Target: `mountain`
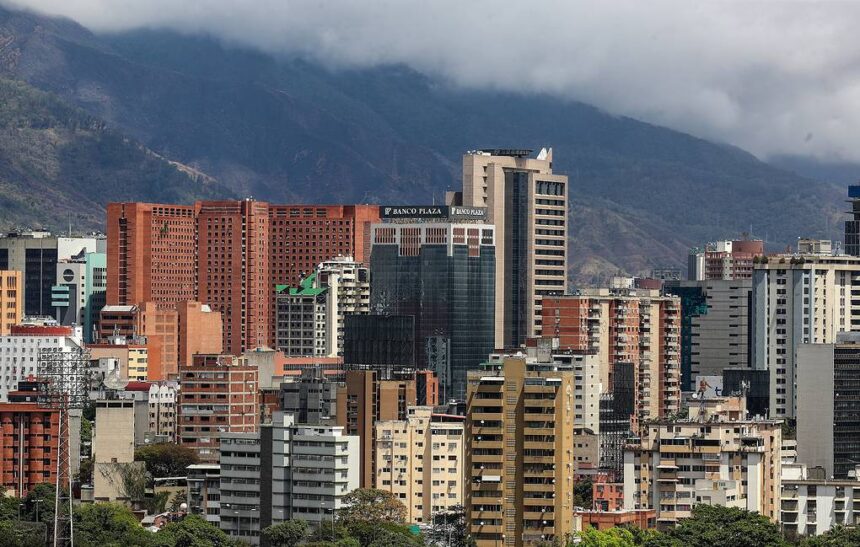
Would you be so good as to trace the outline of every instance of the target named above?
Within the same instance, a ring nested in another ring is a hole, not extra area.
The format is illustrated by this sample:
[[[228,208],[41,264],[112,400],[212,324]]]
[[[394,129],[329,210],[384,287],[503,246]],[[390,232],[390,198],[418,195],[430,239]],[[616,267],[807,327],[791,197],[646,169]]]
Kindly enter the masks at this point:
[[[63,102],[52,95],[35,89],[22,82],[0,79],[0,214],[0,230],[19,226],[42,226],[58,229],[73,224],[76,228],[93,229],[103,225],[105,203],[116,200],[133,199],[188,201],[196,198],[229,195],[229,191],[213,182],[204,175],[167,161],[147,148],[106,127],[105,122]]]
[[[780,168],[817,181],[825,181],[842,185],[857,184],[860,179],[860,164],[843,161],[829,161],[793,155],[782,155],[767,159],[769,163]]]
[[[459,187],[460,156],[466,150],[484,147],[554,148],[555,170],[569,174],[571,185],[571,262],[575,279],[590,282],[622,270],[637,274],[659,265],[683,265],[685,252],[692,245],[749,232],[780,248],[802,236],[837,238],[843,186],[817,182],[767,164],[739,149],[605,112],[585,104],[548,96],[459,89],[401,66],[332,71],[299,59],[278,58],[251,50],[227,46],[212,38],[151,30],[98,36],[69,21],[0,9],[0,73],[60,96],[163,156],[211,175],[235,194],[278,202],[354,202],[425,203],[441,199],[445,190]]]

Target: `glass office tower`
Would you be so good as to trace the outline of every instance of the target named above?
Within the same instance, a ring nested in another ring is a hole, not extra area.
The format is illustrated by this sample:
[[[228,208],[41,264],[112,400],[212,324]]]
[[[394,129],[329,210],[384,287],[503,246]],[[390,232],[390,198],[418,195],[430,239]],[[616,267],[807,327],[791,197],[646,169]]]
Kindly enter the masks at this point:
[[[485,360],[494,348],[495,330],[495,250],[494,227],[486,224],[461,222],[448,218],[448,207],[435,207],[439,214],[428,219],[404,222],[412,211],[390,222],[373,226],[371,261],[371,308],[373,313],[415,316],[415,355],[418,368],[432,368],[439,375],[441,400],[461,399],[465,396],[466,372]]]

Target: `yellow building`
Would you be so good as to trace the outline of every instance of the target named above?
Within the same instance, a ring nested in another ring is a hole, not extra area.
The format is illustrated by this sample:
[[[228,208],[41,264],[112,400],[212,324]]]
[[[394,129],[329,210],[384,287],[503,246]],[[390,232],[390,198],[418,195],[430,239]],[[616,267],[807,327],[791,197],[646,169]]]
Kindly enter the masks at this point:
[[[656,509],[658,527],[673,527],[680,519],[689,517],[694,506],[700,503],[736,507],[759,513],[774,521],[778,520],[781,485],[781,420],[751,420],[747,418],[745,400],[739,396],[704,400],[691,405],[689,419],[684,421],[662,421],[643,424],[642,437],[631,441],[624,452],[624,509]]]
[[[574,492],[574,368],[556,364],[527,363],[525,357],[505,357],[502,362],[488,363],[483,371],[470,371],[467,378],[466,449],[465,453],[466,469],[465,506],[468,529],[479,547],[504,546],[514,547],[541,542],[564,541],[573,532]]]
[[[434,514],[446,511],[455,506],[463,504],[463,456],[464,452],[463,417],[433,413],[432,407],[426,406],[408,407],[406,420],[377,421],[375,425],[375,488],[393,493],[407,508],[408,522],[418,524],[431,522]]]
[[[23,318],[23,276],[20,271],[8,270],[0,270],[0,336],[10,334],[12,326],[20,323]]]

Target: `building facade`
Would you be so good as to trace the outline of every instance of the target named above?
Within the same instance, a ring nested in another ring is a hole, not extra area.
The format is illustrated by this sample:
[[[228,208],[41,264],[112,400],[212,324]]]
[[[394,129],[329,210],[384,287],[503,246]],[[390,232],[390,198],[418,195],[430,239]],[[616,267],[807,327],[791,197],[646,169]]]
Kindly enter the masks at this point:
[[[319,288],[327,288],[326,340],[327,350],[327,356],[332,357],[342,356],[344,352],[345,317],[349,315],[366,315],[370,313],[370,272],[367,266],[349,256],[324,261],[318,265],[315,277],[315,286]]]
[[[388,365],[414,368],[416,361],[415,317],[407,315],[351,315],[345,317],[344,348],[343,362],[352,365]]]
[[[4,492],[9,492],[22,499],[38,484],[55,482],[58,454],[60,414],[58,410],[43,407],[35,403],[0,403],[0,452],[3,456],[0,460],[0,484]]]
[[[23,300],[24,296],[23,285],[23,276],[20,271],[4,270],[0,270],[0,336],[7,335],[11,332],[11,327],[22,322],[24,316],[23,311]]]
[[[187,467],[187,504],[189,513],[199,515],[208,522],[218,527],[220,523],[220,464],[193,464]]]
[[[681,362],[682,390],[695,390],[695,376],[720,376],[725,368],[749,368],[752,354],[752,322],[750,316],[752,297],[752,279],[720,280],[684,281],[666,284],[665,292],[681,298]]]
[[[376,468],[374,488],[392,493],[407,508],[407,522],[414,524],[431,523],[435,514],[463,505],[464,459],[463,425],[465,419],[461,416],[434,414],[432,406],[408,407],[406,420],[381,420],[374,423],[375,433],[374,459]]]
[[[60,351],[65,353],[80,352],[83,346],[81,328],[57,325],[53,322],[30,322],[13,326],[7,336],[0,336],[0,401],[7,402],[9,392],[16,390],[20,381],[37,376],[39,372],[39,355],[42,350]]]
[[[502,545],[518,547],[543,541],[566,540],[573,531],[574,493],[574,455],[573,444],[574,416],[574,372],[551,367],[529,366],[524,358],[505,358],[500,366],[491,366],[489,370],[469,372],[465,433],[465,505],[467,528],[479,547]]]
[[[84,338],[85,342],[91,342],[97,337],[99,313],[106,303],[106,294],[107,274],[105,253],[85,253],[68,259],[60,260],[57,265],[57,274],[56,283],[52,288],[52,303],[57,321],[65,325],[79,325],[83,327]]]
[[[694,506],[699,503],[741,508],[758,513],[776,522],[779,517],[781,462],[781,422],[777,420],[751,420],[747,418],[743,398],[701,399],[700,405],[691,405],[689,421],[660,421],[643,426],[641,437],[631,442],[624,450],[623,476],[625,509],[652,509],[656,511],[658,527],[674,527],[680,519],[689,517]]]
[[[834,344],[800,344],[797,349],[797,439],[798,461],[813,467],[823,467],[827,477],[846,478],[849,472],[853,472],[860,459],[860,444],[858,438],[860,399],[860,333],[843,333],[838,335]]]
[[[830,256],[814,255],[776,255],[760,259],[755,265],[753,281],[753,321],[754,349],[753,368],[770,371],[770,416],[778,418],[794,418],[797,404],[796,383],[796,355],[799,344],[830,344],[836,342],[837,333],[860,330],[860,287],[860,257],[841,255]]]
[[[459,208],[405,208],[402,215],[389,212],[398,208],[382,207],[382,213],[390,222],[373,226],[371,264],[371,306],[374,312],[398,315],[412,315],[415,319],[415,355],[418,368],[432,368],[439,377],[444,399],[464,397],[466,372],[482,361],[494,348],[495,264],[495,227],[486,224],[459,222],[453,217]],[[413,210],[441,211],[425,221],[410,218]],[[475,218],[482,219],[484,210],[475,208]]]
[[[585,289],[576,295],[543,298],[543,329],[545,336],[558,338],[561,348],[593,353],[599,356],[601,385],[611,390],[616,365],[626,363],[633,364],[635,413],[640,421],[677,413],[680,409],[680,343],[681,309],[679,297],[661,295],[659,291],[630,289]]]
[[[252,433],[258,430],[260,412],[257,368],[248,365],[243,358],[227,355],[196,355],[191,366],[183,368],[180,374],[177,432],[179,443],[196,451],[201,461],[209,463],[218,461],[218,449],[221,432],[245,432]]]
[[[494,149],[468,152],[463,157],[463,187],[461,196],[454,196],[454,200],[467,207],[487,207],[488,221],[496,227],[495,332],[495,348],[518,348],[527,338],[542,335],[541,301],[544,296],[565,294],[567,289],[568,197],[568,176],[552,173],[552,149],[542,151],[532,159],[530,150],[513,150]]]
[[[704,248],[691,251],[688,266],[688,280],[732,280],[751,279],[754,261],[755,259],[764,255],[764,241],[744,239],[742,240],[726,240],[707,243]]]
[[[338,383],[328,378],[321,367],[305,369],[300,375],[280,384],[279,404],[280,410],[293,415],[297,423],[313,425],[334,423],[337,410],[337,399]]]
[[[289,357],[327,356],[329,352],[328,333],[328,317],[329,313],[328,298],[329,289],[315,287],[316,274],[314,273],[302,280],[298,287],[277,286],[277,323],[276,348]]]
[[[860,520],[860,482],[856,471],[851,478],[835,479],[829,478],[822,468],[809,468],[804,464],[783,464],[780,515],[780,522],[784,532],[790,538],[820,535],[837,526],[856,526]]]
[[[69,259],[73,256],[89,252],[98,252],[103,240],[93,237],[67,237],[55,236],[43,231],[13,232],[0,238],[0,270],[13,270],[22,272],[24,277],[24,316],[53,317],[52,296],[52,288],[56,279],[57,264],[59,260]]]

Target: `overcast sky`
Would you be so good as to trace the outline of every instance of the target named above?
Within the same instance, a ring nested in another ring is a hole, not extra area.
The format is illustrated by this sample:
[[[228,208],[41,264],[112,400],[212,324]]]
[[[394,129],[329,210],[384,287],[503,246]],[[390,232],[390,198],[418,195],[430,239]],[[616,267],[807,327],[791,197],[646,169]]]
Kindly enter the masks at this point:
[[[816,3],[787,0],[763,2],[691,0],[677,1],[645,0],[528,0],[59,0],[14,0],[17,4],[47,13],[67,16],[96,31],[114,31],[143,27],[162,27],[190,32],[204,32],[271,52],[297,54],[335,66],[364,66],[399,62],[458,85],[522,91],[542,91],[591,103],[608,111],[683,130],[707,138],[733,143],[762,156],[787,153],[860,161],[860,2]]]

